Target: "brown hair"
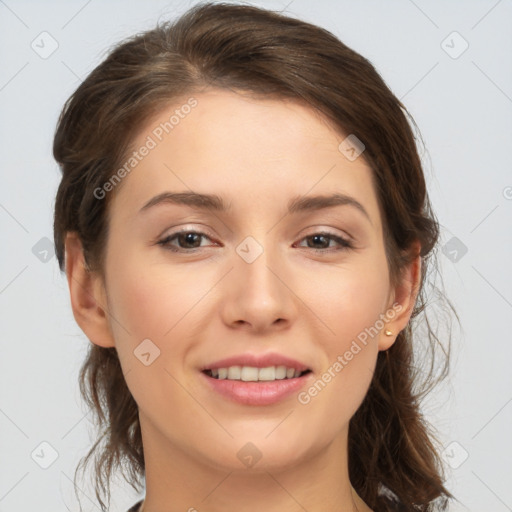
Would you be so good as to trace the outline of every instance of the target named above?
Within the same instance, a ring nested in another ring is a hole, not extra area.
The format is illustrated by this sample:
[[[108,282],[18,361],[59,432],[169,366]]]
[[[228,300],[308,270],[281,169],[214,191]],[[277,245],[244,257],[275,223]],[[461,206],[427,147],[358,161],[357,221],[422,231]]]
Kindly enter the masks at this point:
[[[424,283],[439,235],[439,227],[430,206],[423,171],[408,117],[416,125],[402,103],[395,97],[369,61],[342,43],[329,31],[272,11],[246,5],[203,3],[192,8],[175,22],[168,22],[119,44],[77,89],[64,106],[57,126],[53,151],[63,175],[56,197],[54,227],[56,251],[61,271],[65,265],[64,239],[67,232],[77,232],[83,247],[88,269],[102,273],[108,225],[109,195],[101,201],[93,193],[107,181],[128,155],[134,135],[157,111],[179,97],[213,87],[244,91],[264,97],[286,98],[303,102],[328,118],[344,134],[355,134],[365,145],[364,159],[371,165],[382,218],[391,283],[397,283],[404,267],[415,255],[411,250],[416,240],[421,244],[422,270],[420,289],[411,320],[388,351],[379,353],[375,372],[365,400],[349,423],[349,473],[353,487],[374,511],[396,510],[398,502],[405,511],[445,511],[450,494],[444,486],[443,471],[434,436],[419,410],[420,399],[434,386],[434,359],[441,349],[444,365],[436,382],[447,374],[449,355],[428,321],[424,337],[430,350],[431,367],[420,383],[421,369],[414,366],[412,319],[424,311],[426,303]],[[94,411],[101,435],[76,470],[96,453],[95,492],[104,511],[103,497],[110,499],[110,478],[117,467],[137,492],[145,469],[137,405],[126,386],[116,350],[91,344],[80,374],[80,389],[86,403]]]

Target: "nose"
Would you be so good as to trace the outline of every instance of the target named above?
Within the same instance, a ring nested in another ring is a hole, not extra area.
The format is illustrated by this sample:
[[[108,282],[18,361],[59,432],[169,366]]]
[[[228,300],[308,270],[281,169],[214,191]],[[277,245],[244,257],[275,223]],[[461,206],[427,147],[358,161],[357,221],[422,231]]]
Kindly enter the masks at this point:
[[[297,298],[293,291],[293,280],[284,260],[271,251],[264,250],[254,261],[248,262],[235,253],[234,262],[234,267],[225,280],[223,293],[224,301],[221,306],[221,313],[224,323],[230,327],[261,333],[277,329],[281,330],[289,327],[296,317],[297,313]]]

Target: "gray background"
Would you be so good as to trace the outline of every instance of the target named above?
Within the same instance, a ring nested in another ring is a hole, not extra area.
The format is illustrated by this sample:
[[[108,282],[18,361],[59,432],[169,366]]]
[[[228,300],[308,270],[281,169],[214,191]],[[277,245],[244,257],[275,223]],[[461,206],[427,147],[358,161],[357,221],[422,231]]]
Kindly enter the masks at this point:
[[[512,1],[327,1],[253,1],[257,5],[280,10],[325,27],[371,61],[416,120],[427,146],[423,155],[431,199],[443,229],[439,255],[445,290],[460,316],[462,329],[454,325],[451,377],[426,399],[424,409],[442,441],[449,472],[448,486],[461,502],[450,509],[489,512],[512,511],[512,396],[510,316],[512,312],[511,231],[512,191],[512,29]],[[173,18],[195,2],[90,1],[39,2],[0,0],[0,133],[1,157],[0,220],[2,239],[0,285],[1,336],[0,439],[0,512],[78,510],[72,487],[73,470],[92,442],[88,411],[81,405],[77,383],[78,370],[88,342],[72,318],[66,281],[60,273],[52,249],[52,208],[60,174],[51,154],[53,132],[62,105],[84,77],[100,62],[109,46],[128,35],[152,27],[158,18]],[[138,497],[120,481],[114,488],[112,511],[125,511]],[[96,510],[91,487],[82,485],[85,510]]]

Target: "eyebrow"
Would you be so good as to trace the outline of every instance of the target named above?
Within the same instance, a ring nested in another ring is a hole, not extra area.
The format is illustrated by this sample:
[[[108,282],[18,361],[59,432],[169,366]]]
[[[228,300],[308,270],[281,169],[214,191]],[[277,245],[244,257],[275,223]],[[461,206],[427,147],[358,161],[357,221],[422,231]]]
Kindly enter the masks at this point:
[[[141,208],[140,213],[160,204],[174,204],[188,206],[197,209],[219,212],[226,212],[230,210],[231,204],[227,205],[220,196],[213,194],[205,194],[193,192],[164,192],[152,198]],[[307,211],[316,211],[328,208],[347,205],[354,207],[364,215],[372,225],[371,219],[367,211],[361,203],[354,198],[348,195],[340,193],[335,193],[331,195],[299,196],[291,199],[288,204],[288,214],[301,213]]]

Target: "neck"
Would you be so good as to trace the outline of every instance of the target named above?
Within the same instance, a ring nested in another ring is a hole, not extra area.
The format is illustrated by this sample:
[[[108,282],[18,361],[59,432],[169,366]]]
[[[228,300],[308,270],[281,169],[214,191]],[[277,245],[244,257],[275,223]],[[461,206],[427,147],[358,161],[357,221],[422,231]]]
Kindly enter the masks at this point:
[[[141,512],[174,512],[180,511],[199,512],[204,509],[210,512],[222,512],[235,509],[239,512],[250,512],[263,509],[267,512],[362,512],[371,512],[351,486],[348,474],[347,451],[347,430],[341,432],[332,443],[313,454],[285,466],[262,458],[252,467],[246,468],[235,458],[231,465],[223,467],[203,458],[191,450],[184,451],[162,436],[146,418],[140,413],[146,472],[146,496]],[[233,446],[234,454],[241,448]],[[241,444],[233,440],[233,445]]]

